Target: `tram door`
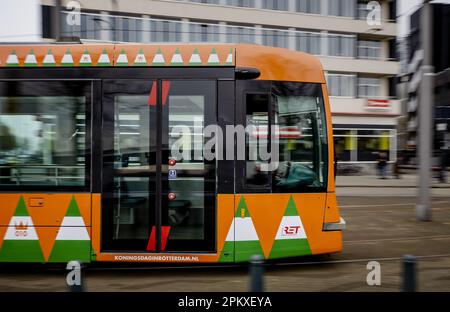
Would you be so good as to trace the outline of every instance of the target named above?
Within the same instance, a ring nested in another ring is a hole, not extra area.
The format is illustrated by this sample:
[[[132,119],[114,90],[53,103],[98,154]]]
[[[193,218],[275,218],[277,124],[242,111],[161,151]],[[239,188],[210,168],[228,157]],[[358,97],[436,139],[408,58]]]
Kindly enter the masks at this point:
[[[153,80],[103,80],[102,133],[103,164],[102,185],[102,251],[115,250],[135,252],[164,252],[215,251],[215,219],[216,163],[214,159],[206,160],[203,154],[203,147],[207,139],[202,133],[205,127],[216,123],[216,80],[168,80],[157,79]]]

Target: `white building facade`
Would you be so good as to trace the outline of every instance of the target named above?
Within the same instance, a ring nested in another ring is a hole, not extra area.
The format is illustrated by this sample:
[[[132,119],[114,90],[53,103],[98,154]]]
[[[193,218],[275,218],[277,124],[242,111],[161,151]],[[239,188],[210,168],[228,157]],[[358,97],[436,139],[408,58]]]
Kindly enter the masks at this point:
[[[124,42],[211,42],[250,43],[273,46],[302,51],[317,55],[323,64],[328,83],[333,119],[336,149],[340,162],[372,164],[380,151],[388,153],[391,161],[396,161],[397,120],[401,113],[401,105],[396,96],[395,77],[400,73],[400,65],[396,56],[396,1],[380,1],[380,24],[375,26],[366,21],[372,9],[365,0],[158,0],[79,0],[81,11],[80,24],[71,25],[63,18],[62,32],[64,36],[80,37],[83,41]],[[51,40],[51,19],[54,0],[41,0],[43,19],[43,38]],[[71,1],[62,1],[63,8]]]

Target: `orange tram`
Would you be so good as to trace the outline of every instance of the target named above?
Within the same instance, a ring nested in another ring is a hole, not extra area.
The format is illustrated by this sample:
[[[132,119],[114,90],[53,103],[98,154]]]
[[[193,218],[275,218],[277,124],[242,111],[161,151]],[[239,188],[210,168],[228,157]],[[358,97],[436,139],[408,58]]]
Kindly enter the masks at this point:
[[[331,116],[325,78],[319,59],[307,54],[276,48],[252,45],[58,44],[0,45],[0,262],[67,262],[71,260],[86,262],[140,262],[209,263],[244,262],[257,253],[268,259],[342,252],[342,232],[346,223],[340,216],[334,185],[334,158]]]

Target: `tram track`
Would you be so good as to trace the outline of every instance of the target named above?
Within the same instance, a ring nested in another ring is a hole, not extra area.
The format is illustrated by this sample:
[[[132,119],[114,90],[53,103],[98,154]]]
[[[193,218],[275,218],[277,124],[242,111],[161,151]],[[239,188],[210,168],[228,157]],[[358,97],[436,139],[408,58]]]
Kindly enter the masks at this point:
[[[347,244],[361,244],[368,243],[385,242],[406,241],[416,240],[429,239],[439,239],[446,238],[450,239],[450,234],[448,235],[440,235],[422,236],[394,238],[371,239],[369,240],[361,240],[345,241],[342,243]]]
[[[237,269],[240,268],[245,268],[249,266],[249,264],[235,263],[237,264],[221,265],[213,264],[209,265],[189,266],[150,266],[128,267],[88,267],[84,270],[89,271],[124,271],[128,270],[132,271],[137,270],[147,271],[158,270],[175,270],[179,269],[183,270],[198,269],[210,269],[233,268]],[[339,264],[366,263],[373,261],[383,262],[384,261],[401,261],[403,257],[375,257],[373,258],[360,258],[354,259],[332,260],[316,261],[294,262],[271,262],[273,261],[266,262],[265,266],[273,267],[274,266],[291,266],[314,265]],[[450,253],[445,254],[422,255],[415,256],[417,260],[429,259],[450,258]]]
[[[339,208],[345,209],[358,208],[372,208],[381,207],[385,208],[394,207],[413,207],[417,204],[415,203],[382,203],[378,204],[365,204],[345,205],[339,205]],[[436,201],[432,203],[433,205],[450,204],[450,201]]]

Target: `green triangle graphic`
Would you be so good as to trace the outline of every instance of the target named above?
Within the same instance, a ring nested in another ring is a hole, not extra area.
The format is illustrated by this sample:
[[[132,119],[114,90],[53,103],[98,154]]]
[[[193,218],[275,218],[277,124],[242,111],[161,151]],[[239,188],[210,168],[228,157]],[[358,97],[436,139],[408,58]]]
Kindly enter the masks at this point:
[[[156,66],[161,65],[165,66],[166,65],[165,62],[164,56],[163,56],[160,48],[159,47],[153,59],[152,64],[152,65]],[[160,61],[155,60],[156,56],[158,56],[158,54],[161,58]]]
[[[4,240],[3,243],[2,248],[0,251],[0,262],[45,262],[40,245],[38,240]]]
[[[34,57],[34,51],[35,50],[31,49],[28,54],[25,58],[24,66],[25,65],[27,67],[34,67],[38,65],[37,63],[28,63],[26,62],[28,55],[33,55]]]
[[[236,241],[235,244],[235,261],[238,262],[242,262],[249,261],[252,256],[255,255],[261,255],[264,259],[264,254],[261,246],[259,240],[256,240],[252,241]]]
[[[102,52],[98,61],[97,66],[110,66],[111,64],[111,60],[110,62],[109,56],[105,47],[102,51]],[[107,59],[102,59],[104,57]]]
[[[197,48],[195,48],[191,56],[191,60],[189,61],[189,65],[193,66],[198,65],[202,65],[202,64],[199,52]],[[191,61],[193,56],[196,55],[197,55],[198,59],[197,61]]]
[[[285,239],[283,240],[275,240],[271,251],[269,257],[271,259],[280,258],[293,257],[298,256],[311,255],[310,247],[307,239]]]
[[[174,53],[170,64],[174,66],[182,66],[183,64],[182,56],[181,56],[179,48],[177,48]],[[179,60],[173,60],[174,57],[178,55],[181,59]]]
[[[8,239],[3,241],[2,246],[0,252],[0,262],[45,262],[41,248],[38,240],[12,240]],[[18,203],[16,210],[14,214],[15,217],[27,217],[29,216],[25,202],[23,196],[21,196]]]
[[[134,63],[135,66],[144,65],[148,64],[146,62],[146,60],[142,60],[144,61],[139,61]],[[144,55],[144,59],[145,59],[145,55],[143,50],[144,49],[140,48],[136,56],[136,57],[141,54]]]
[[[47,53],[43,60],[42,65],[42,66],[47,67],[57,66],[56,65],[54,61],[54,57],[52,53],[52,50],[50,49],[48,49]],[[52,56],[53,58],[53,62],[45,62],[45,57],[47,57],[48,56]]]
[[[56,240],[50,256],[47,262],[68,262],[72,260],[77,260],[83,262],[90,262],[91,242],[86,240]]]
[[[234,260],[234,246],[235,242],[233,241],[225,241],[224,245],[222,249],[221,254],[218,261],[221,262],[233,262]]]
[[[14,51],[13,49],[12,51],[9,55],[7,59],[6,65],[9,67],[18,67],[19,65],[18,59],[16,53],[15,49]],[[14,62],[9,62],[10,58],[10,57],[14,56],[15,60]]]
[[[128,66],[128,60],[125,50],[126,49],[122,49],[117,60],[116,64],[119,66]],[[121,56],[124,56],[126,60],[126,61],[122,59],[121,60]]]
[[[298,213],[294,202],[292,196],[290,196],[287,207],[285,211],[284,216],[298,216]]]
[[[28,213],[24,198],[21,196],[18,203],[17,207],[15,211],[14,216],[29,216],[29,213]]]
[[[307,239],[303,238],[299,239],[279,239],[275,240],[270,253],[269,257],[270,259],[291,257],[307,255],[310,255],[311,253],[310,247]],[[295,203],[292,196],[290,196],[284,215],[284,217],[295,216],[299,216]]]
[[[250,217],[250,214],[247,206],[244,199],[244,196],[241,196],[240,202],[239,202],[237,211],[236,211],[235,216],[236,218],[240,217],[238,218],[246,217]],[[244,209],[244,214],[242,214],[242,210]]]
[[[208,58],[208,64],[211,65],[220,65],[220,59],[219,61],[218,56],[215,48],[213,48],[211,53],[210,54]],[[217,58],[216,60],[211,60],[211,58],[214,54]]]
[[[228,65],[232,65],[233,63],[233,58],[232,60],[233,56],[233,48],[231,48],[229,54],[229,56],[227,56],[227,60],[226,64]],[[231,60],[229,62],[228,57],[231,56]]]
[[[81,215],[79,211],[79,209],[76,201],[74,196],[73,195],[67,211],[66,213],[66,217],[80,217]]]
[[[92,65],[91,61],[89,62],[82,62],[82,58],[85,54],[86,55],[90,56],[88,51],[86,48],[85,50],[82,57],[81,56],[79,66],[90,66]]]
[[[71,52],[69,48],[68,48],[65,53],[62,59],[61,60],[61,66],[69,66],[67,67],[73,66],[73,55],[72,57]],[[66,55],[69,56],[70,56],[70,62],[63,62]]]

